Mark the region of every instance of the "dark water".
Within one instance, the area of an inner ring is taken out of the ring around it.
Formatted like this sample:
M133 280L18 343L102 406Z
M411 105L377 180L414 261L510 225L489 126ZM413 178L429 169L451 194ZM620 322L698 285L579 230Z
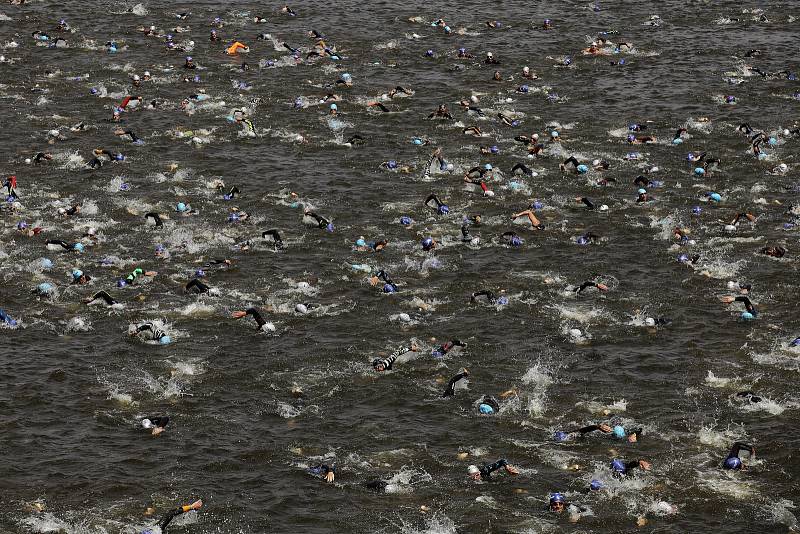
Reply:
M3 6L1 84L2 176L17 173L22 207L4 206L0 304L22 327L0 329L0 529L4 532L137 532L153 522L142 514L149 505L160 512L202 497L205 507L174 522L176 532L786 532L796 528L799 352L787 345L797 334L797 232L782 225L791 220L798 140L781 132L796 126L798 85L782 76L749 76L744 63L768 72L796 69L798 3L672 2L587 2L356 3L298 4L295 19L256 2L138 4L103 2ZM562 444L552 442L553 431L603 421L645 428L637 445L599 437ZM183 83L183 55L135 29L152 24L194 44L201 83ZM160 101L159 110L137 109L123 115L123 125L145 140L137 147L114 136L110 109L129 93ZM316 59L293 66L283 42L310 50L312 27L337 48L343 60ZM597 32L615 29L635 52L607 57L584 57L579 52ZM370 359L413 339L424 347L418 357L381 376L371 370ZM522 472L477 485L466 477L467 464L506 458ZM234 260L232 269L208 269L207 281L220 295L197 297L182 290L194 270L214 257ZM740 306L720 303L730 280L752 284L757 321L739 321ZM751 442L759 453L747 472L722 472L720 463L735 440ZM129 326L162 319L174 342L165 348L126 336ZM779 139L763 162L751 155L747 138L734 129L743 121ZM493 199L462 183L462 172L485 162L496 166ZM533 161L512 137L537 131L545 139L553 124L563 137ZM36 47L31 31L53 31L60 17L73 25L66 50ZM610 160L611 171L562 175L557 164L569 155ZM336 226L333 233L305 226L287 194L292 191ZM544 511L552 490L587 510L576 524ZM650 460L654 470L620 481L608 474L611 458ZM510 225L509 216L541 199L544 233ZM382 295L352 263L387 269L402 290ZM275 334L255 333L251 319L233 321L230 312L254 305L267 309ZM99 233L82 254L46 251L44 239L79 240L89 226ZM698 180L685 158L688 151L705 151L723 161L720 169ZM637 207L634 177L655 164L653 202ZM656 145L629 147L625 142L628 123L649 121ZM517 388L495 417L477 416L475 400ZM508 307L469 305L469 293L483 288L508 292ZM472 371L468 389L445 401L439 397L444 382L464 367ZM461 219L481 213L479 248L460 244ZM400 84L416 94L384 102L391 113L367 110L366 103ZM87 308L80 300L103 288L112 293L124 309ZM323 459L337 464L337 484L327 486L304 468ZM138 426L142 416L168 413L173 422L155 439ZM223 51L234 38L251 45L249 73ZM246 106L258 137L243 137L226 116ZM98 146L127 156L91 172L84 166ZM117 290L114 282L138 266L159 275L135 286ZM457 170L422 177L434 146ZM359 236L391 240L380 255L352 250ZM270 226L281 230L288 248L276 254L259 236ZM577 296L564 288L588 280L603 281L611 290ZM432 191L451 206L449 217L433 215L421 202ZM454 336L469 344L436 361L429 350ZM316 100L332 90L343 97L335 121ZM486 119L465 115L457 101L478 94ZM448 103L458 122L422 120L440 103ZM243 192L228 203L211 187L218 177ZM745 407L731 399L738 390L756 390L766 401ZM516 94L524 64L539 74L528 94ZM188 114L178 104L202 87L210 97ZM498 235L513 227L526 242L519 250L506 247ZM759 217L727 233L722 226L746 209ZM143 224L148 210L172 215L160 231ZM687 226L697 244L679 248L670 230ZM57 297L41 300L29 291L45 280L57 287ZM391 494L375 494L360 485L376 477L390 482ZM780 244L790 251L780 260L757 254L767 244ZM207 40L213 16L223 17L222 44ZM490 82L494 69L480 60L493 50L505 81ZM74 267L94 277L89 286L68 286ZM513 178L508 170L524 160L539 176ZM584 211L576 195L609 205L609 212ZM466 34L449 36L428 24L439 17ZM410 173L388 172L378 166L389 158L414 168ZM506 127L495 118L498 111L519 114L521 127ZM45 230L31 239L15 230L20 219ZM252 215L244 224L226 222L233 204ZM343 71L353 74L353 88L327 88ZM579 492L593 479L603 479L608 489L588 496ZM147 70L155 79L132 91L129 77ZM423 253L418 242L429 235L442 243L433 253ZM41 149L55 158L38 166L23 163ZM582 247L574 239L590 230L605 239ZM179 200L200 211L193 218L174 215ZM670 136L682 125L689 130L683 146L672 146ZM647 328L644 317L671 317L669 327ZM702 255L693 268L674 260L683 253ZM76 217L59 218L57 207L83 206ZM355 132L368 140L352 149L342 144ZM481 157L477 147L497 144L501 154ZM318 304L307 316L293 313L296 303ZM453 58L461 45L478 57L467 61ZM482 139L461 135L470 125L481 125ZM708 190L723 195L719 205L701 201ZM767 173L782 161L790 167L782 176ZM116 55L104 51L109 39L121 44ZM618 180L608 188L595 185L599 176ZM416 219L409 229L397 223L401 214ZM414 135L430 139L431 146L413 146ZM543 18L554 19L554 31L540 30ZM570 69L556 66L566 54L574 59ZM266 58L278 61L278 68L257 68ZM235 245L249 238L254 247L245 253ZM48 145L48 131L56 129L62 138ZM106 88L107 97L91 96L91 87ZM292 110L299 95L312 105ZM763 50L758 58L741 59L751 49ZM42 257L51 258L54 268L42 271ZM486 28L489 19L501 20L502 29ZM160 243L170 257L154 257ZM70 132L81 120L89 130ZM173 13L192 11L182 22Z

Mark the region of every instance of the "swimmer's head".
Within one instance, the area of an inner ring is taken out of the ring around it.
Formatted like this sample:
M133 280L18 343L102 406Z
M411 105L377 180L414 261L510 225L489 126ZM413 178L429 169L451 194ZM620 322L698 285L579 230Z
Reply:
M483 403L482 402L479 406L479 410L481 414L484 414L489 415L494 414L495 411L493 407L487 404Z
M641 188L639 189L638 189L637 193L640 195L646 194L648 192L645 189Z
M655 320L656 319L649 317L645 319L645 323L648 327L652 327L656 325Z
M589 241L588 240L587 238L583 236L579 236L576 240L576 243L580 245L587 245Z
M588 166L584 164L579 164L576 168L578 172L578 173L583 174L588 172Z
M540 201L539 200L535 200L531 205L531 208L537 210L541 210L544 206L544 204Z
M431 49L430 49L426 51L425 56L428 57L433 57L434 55L434 51Z
M366 245L366 243L362 235L356 240L355 245L358 247L365 247Z
M702 213L702 209L700 206L696 206L692 208L692 213L695 215L699 215Z
M490 147L490 151L492 154L496 154L499 153L499 147L496 145L494 145Z
M611 469L616 472L619 473L624 473L626 470L625 465L621 460L617 459L616 459L612 461L611 465Z
M468 475L474 479L476 479L480 478L480 469L475 465L469 465L467 469Z
M20 230L25 230L28 226L28 224L24 221L19 221L17 224L17 229Z
M78 252L83 252L84 250L84 245L81 243L75 243L73 246L73 250L77 251Z
M407 216L401 216L399 221L401 225L407 226L411 224L413 222L411 218Z
M166 345L171 343L171 339L170 336L166 335L164 336L163 336L159 339L159 343L163 345Z
M529 86L527 85L521 85L518 89L519 92L524 93L528 93L529 91Z
M182 202L180 202L176 204L176 211L179 212L184 212L188 209L186 204Z
M675 145L678 145L683 143L683 139L679 137L674 139L673 139L672 143Z
M116 284L118 288L122 288L126 287L127 283L126 280L122 279L118 279Z
M330 106L330 110L333 111L339 110L337 104L333 103Z
M435 242L432 237L427 237L422 240L422 246L423 250L431 250L434 246Z
M705 174L706 172L704 168L700 167L696 167L694 170L694 173L699 176L701 176Z
M710 201L719 202L722 200L722 196L715 192L711 192L707 195Z
M334 226L333 223L328 223L326 227L326 231L330 232L331 234L334 230Z
M443 215L449 214L449 207L446 205L442 205L438 207L438 212Z
M206 276L206 275L205 271L201 269L197 269L194 274L196 278L202 278Z
M53 264L51 260L47 258L43 258L41 261L41 266L43 270L51 269L53 266Z
M725 460L724 465L725 468L735 470L741 469L742 465L741 459L737 457L730 457Z
M599 211L604 212L609 210L609 206L604 204L599 207Z
M46 294L51 292L53 288L53 286L46 282L42 282L44 283L40 283L37 287L37 292L41 294Z
M741 317L742 320L752 320L755 318L753 314L747 311L743 311L745 312L742 312Z
M636 139L635 135L631 134L628 134L626 140L627 138L627 142L632 143L636 140Z
M522 240L520 237L516 236L512 236L512 237L510 241L510 245L514 247L518 247L522 245Z
M620 438L624 438L626 435L625 429L621 425L617 425L613 427L613 433L615 437Z
M598 491L603 488L604 484L599 480L595 479L591 481L589 486L590 490L594 491Z
M727 103L733 103L737 100L736 99L733 95L729 95L725 97L726 104Z
M76 269L72 271L72 276L74 280L80 279L83 275L83 273L80 269Z
M390 169L396 169L397 167L398 166L396 161L394 160L389 160L387 163L387 167Z
M568 438L568 434L562 431L558 431L554 433L554 440L560 442L564 441Z

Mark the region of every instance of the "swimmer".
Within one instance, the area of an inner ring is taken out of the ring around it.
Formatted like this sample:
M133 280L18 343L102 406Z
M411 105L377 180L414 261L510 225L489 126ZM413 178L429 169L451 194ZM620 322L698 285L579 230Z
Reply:
M625 439L631 443L638 442L643 430L640 428L627 431L623 426L619 425L611 426L607 424L600 424L598 425L590 425L579 429L564 431L559 431L555 433L555 437L556 441L564 441L571 438L574 434L580 434L580 438L591 432L599 431L605 434L613 434L614 438Z
M539 78L538 77L535 72L531 71L529 67L528 66L524 66L522 70L522 77L525 78L534 80Z
M526 216L530 222L532 228L539 230L544 230L545 226L541 222L536 216L531 209L528 209L513 215L512 214L511 221L515 220L520 217Z
M468 345L456 338L441 345L437 348L433 350L431 354L435 358L442 358L448 353L456 347L465 347Z
M397 285L392 281L388 274L382 269L370 278L369 282L373 287L377 285L379 281L383 281L384 283L382 290L385 293L394 293L399 290Z
M47 160L48 161L53 159L53 155L49 153L39 152L34 156L33 161L34 164L38 164L42 162L43 160Z
M431 194L424 200L424 205L436 210L440 214L445 215L449 213L449 206L441 202L435 194ZM435 203L435 207L430 205L431 201Z
M163 227L163 222L159 214L152 212L148 212L150 213L145 214L145 219L148 224L151 224L157 227Z
M70 216L75 215L75 214L80 212L80 206L78 205L73 205L72 207L68 208L58 208L57 213L62 216Z
M169 344L171 340L170 336L164 331L156 326L151 321L137 326L135 329L129 332L129 336L139 336L146 340L157 341L161 344Z
M468 475L473 481L484 480L489 481L492 473L502 468L504 468L507 473L511 475L516 475L520 472L503 458L491 464L483 464L479 467L475 465L468 466Z
M490 395L484 395L477 401L479 413L485 415L493 415L500 412L500 405L498 400L494 397Z
M737 392L735 395L735 400L740 401L746 402L752 404L756 404L762 402L762 397L757 395L750 391L745 391L741 392Z
M91 278L79 269L77 269L72 272L72 280L69 285L83 285L88 284L91 280Z
M520 247L524 242L522 238L514 231L508 231L503 233L500 237L505 240L507 245L513 247Z
M182 506L176 509L170 511L162 517L158 524L161 534L167 534L167 530L168 526L176 517L192 510L198 510L203 506L202 500L198 500L189 505ZM146 529L140 533L143 534L155 534L153 529Z
M597 288L600 292L608 291L608 287L604 284L591 281L587 281L578 286L572 290L577 294L581 293L588 288L592 287Z
M170 418L167 416L157 416L153 417L149 417L145 418L141 421L142 428L150 430L152 428L151 435L156 436L160 435L166 428L170 421Z
M368 102L367 107L373 108L377 108L383 112L390 112L390 110L383 104L379 102L373 101L373 102Z
M475 56L467 52L465 48L459 48L457 57L460 59L474 59Z
M462 235L461 242L468 243L472 245L478 245L480 238L476 236L472 236L467 225L461 225L461 231Z
M413 344L410 346L402 346L385 358L375 358L372 362L373 369L378 372L383 372L392 369L395 362L399 357L410 352L415 352L419 349Z
M567 165L572 165L575 173L580 174L585 174L588 170L588 166L579 162L574 156L571 156L562 163L559 166L562 172L565 172L567 168Z
M741 296L733 297L729 296L725 296L721 298L721 302L728 304L735 302L739 302L743 303L746 309L747 313L751 314L752 316L756 316L758 313L756 309L747 296Z
M779 246L767 246L760 249L759 253L769 256L778 258L782 258L787 252L786 248Z
M113 298L106 292L106 291L102 290L97 292L91 297L86 298L83 302L87 305L91 306L99 304L101 302L105 303L106 306L110 307L119 303Z
M744 465L739 455L742 450L749 452L749 457L751 461L755 459L755 449L750 445L740 442L735 442L723 463L722 468L730 470L739 470L744 469L748 466Z
M235 319L239 319L244 317L248 315L252 315L257 324L256 330L265 330L274 331L275 329L274 325L264 320L263 317L258 309L254 307L251 307L244 311L234 311L231 316Z
M308 472L323 479L328 483L333 483L335 479L335 466L329 466L326 464L318 464L308 468Z
M615 476L620 477L630 474L632 470L637 468L646 471L651 470L651 463L641 459L628 462L627 463L617 459L612 461L610 466L612 471Z
M208 293L211 288L196 277L186 284L185 289L188 292L194 292L195 294L199 294Z
M157 275L157 271L144 271L140 268L136 268L125 278L125 282L129 285L132 285L137 281L140 276L152 277Z
M304 212L304 217L307 217L316 221L318 228L323 229L332 229L333 225L329 220L317 214L310 210L306 209Z
M471 126L464 129L463 132L464 135L468 135L481 136L482 134L480 127L476 126Z
M9 326L17 326L17 321L5 312L5 310L1 309L0 310L0 321L1 321Z
M272 237L272 241L273 245L276 250L284 250L285 246L277 229L273 229L262 232L262 239L266 239L268 236Z
M491 290L479 290L481 291L473 292L470 296L470 302L473 303L479 302L480 299L483 298L491 305L503 305L508 304L508 297L504 296L505 290L500 291L501 295L499 296L495 295Z
M586 197L576 197L575 200L584 204L587 210L593 210L595 209L595 205Z
M470 375L469 371L465 368L459 373L451 378L448 383L444 391L441 396L444 397L455 396L455 387L457 383L461 380L467 379Z
M751 222L755 222L756 221L756 217L752 214L748 212L744 212L746 213L737 213L737 214L730 224L732 226L736 226L740 220L741 218L745 218Z
M494 57L492 52L487 52L486 57L484 61L485 64L491 64L495 65L500 64L500 61L498 60Z
M60 249L64 251L83 251L83 246L81 243L69 244L61 240L46 240L46 246L48 250L58 250Z
M15 200L20 198L17 193L16 189L17 185L17 179L16 175L10 175L8 179L3 183L3 187L7 187L7 196L13 197Z
M523 163L517 163L512 167L511 172L513 174L517 174L517 171L521 171L522 174L529 176L533 176L533 171Z
M437 118L442 118L450 120L454 119L448 108L446 104L440 104L437 110L428 115L428 119Z

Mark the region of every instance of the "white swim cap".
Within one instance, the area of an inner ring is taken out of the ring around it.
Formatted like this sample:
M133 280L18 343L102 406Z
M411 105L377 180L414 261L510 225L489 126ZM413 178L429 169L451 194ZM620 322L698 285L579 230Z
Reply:
M649 317L645 319L645 324L648 326L655 326L655 321L653 318Z
M297 304L295 307L295 311L299 313L304 314L308 312L307 306L303 304Z
M527 74L530 70L528 66L526 66L522 68L523 72Z
M600 212L601 211L608 211L609 207L606 205L604 204L599 207Z
M493 57L493 56L492 52L487 52L487 57Z
M266 323L262 326L262 330L266 331L273 332L277 329L276 328L274 324L270 322L267 323Z
M401 321L406 322L410 322L411 320L410 316L406 313L400 313L398 317Z
M147 77L151 76L150 72L149 71L145 71L143 75Z
M93 227L89 227L87 231L87 234L92 236L95 235L96 235L97 229Z
M32 160L30 158L26 158L25 161L26 164L31 164Z
M454 169L454 165L452 163L448 163L446 166L446 169L449 171L453 171Z
M488 197L494 197L495 195L494 191L488 190L484 192L484 195Z
M474 95L473 94L470 98L470 99L473 103L477 103L478 101L478 97Z
M475 465L469 465L467 469L469 475L472 475L480 473L480 472L479 468Z
M575 328L574 328L569 331L569 332L572 337L581 337L582 333L579 329Z
M62 207L61 207L57 209L58 214L62 215L66 213L66 209Z
M736 231L736 227L735 226L731 224L728 224L724 226L725 231L731 232Z
M55 129L53 129L48 132L50 136L56 137L59 135L59 131Z
M595 159L592 161L592 165L595 166L599 165L601 162L601 160L599 159Z
M132 79L135 81L139 81L140 79L139 75L133 75Z
M301 281L297 283L297 287L303 289L310 287L310 285L309 283L304 281Z
M141 423L143 428L148 429L155 427L151 420L144 418Z
M779 168L781 172L785 172L788 170L788 166L786 163L782 163L777 167Z

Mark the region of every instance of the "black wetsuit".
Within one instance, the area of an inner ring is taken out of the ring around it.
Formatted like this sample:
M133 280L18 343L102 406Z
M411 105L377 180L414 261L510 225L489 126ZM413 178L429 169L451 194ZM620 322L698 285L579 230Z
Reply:
M145 331L150 332L153 340L157 341L162 338L167 336L166 332L158 328L152 323L145 323L136 327L136 333L138 334Z
M260 330L267 322L263 318L259 310L255 307L246 309L246 315L252 315L254 319L257 323L257 330Z
M320 216L313 212L306 212L304 215L307 217L313 218L317 223L318 227L322 229L326 228L330 223L326 218Z
M750 445L746 444L742 442L735 442L732 446L731 450L726 458L726 461L731 458L735 458L739 459L740 451L744 450L750 453L751 457L754 453L754 448ZM725 462L723 465L726 469L730 469Z
M441 396L444 397L453 396L455 393L455 386L457 382L468 377L470 373L466 372L463 372L456 375L450 379L444 391Z
M90 303L96 300L101 299L107 304L105 305L112 306L118 302L110 296L106 291L102 290L94 294L92 298L89 302Z
M273 239L275 249L281 249L286 248L277 229L273 229L262 232L262 238L266 239L267 236L271 236Z
M489 480L493 472L505 467L509 465L506 459L502 459L490 464L483 464L479 467L481 478L485 480Z
M192 291L198 294L207 293L210 289L210 287L197 278L194 278L187 283L185 287L185 291Z

